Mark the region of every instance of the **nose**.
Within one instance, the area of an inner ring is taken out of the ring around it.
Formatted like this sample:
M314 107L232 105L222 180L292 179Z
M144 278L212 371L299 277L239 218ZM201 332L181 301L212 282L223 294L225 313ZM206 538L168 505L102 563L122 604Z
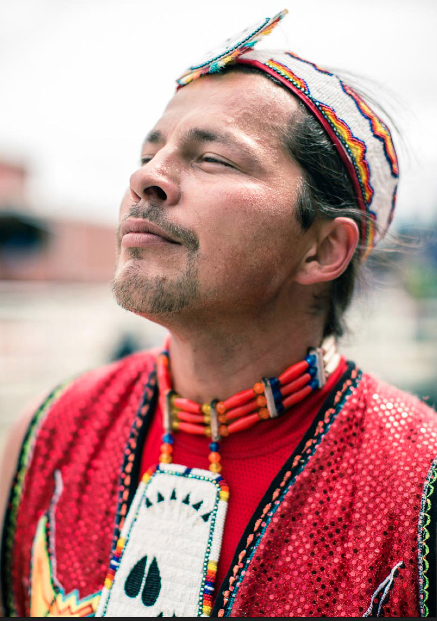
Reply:
M169 158L165 159L163 155L160 151L154 158L142 166L131 175L130 182L130 192L132 200L138 202L142 199L153 199L170 206L178 203L180 198L179 173L175 162L172 163Z

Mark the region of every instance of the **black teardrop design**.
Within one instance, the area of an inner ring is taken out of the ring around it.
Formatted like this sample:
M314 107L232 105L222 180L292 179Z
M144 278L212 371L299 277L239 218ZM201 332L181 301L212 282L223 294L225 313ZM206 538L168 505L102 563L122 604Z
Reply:
M171 500L175 500L177 499L176 494L176 493L175 489L173 489L170 499Z
M140 591L144 576L146 564L147 564L147 556L143 556L135 565L130 572L126 580L124 588L125 592L128 597L133 598L137 597Z
M155 557L149 568L146 579L144 587L141 595L143 604L147 607L153 606L158 599L161 589L161 578L158 565Z
M212 513L212 511L208 513L201 516L205 523L208 521Z
M182 500L182 504L183 503L187 505L191 504L190 503L190 493L188 493L186 497Z
M154 505L153 504L146 496L145 501L146 507L148 508Z
M198 502L192 505L192 508L196 510L197 511L199 510L203 503L202 499L201 501Z
M164 501L164 497L158 490L157 498L157 502L159 503Z

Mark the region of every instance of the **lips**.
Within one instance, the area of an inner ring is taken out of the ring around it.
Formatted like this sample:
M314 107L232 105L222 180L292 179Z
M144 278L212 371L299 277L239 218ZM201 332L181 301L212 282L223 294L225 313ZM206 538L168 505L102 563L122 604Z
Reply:
M181 244L156 225L142 219L128 218L123 224L121 228L121 241L123 246L128 247L143 247L152 244Z

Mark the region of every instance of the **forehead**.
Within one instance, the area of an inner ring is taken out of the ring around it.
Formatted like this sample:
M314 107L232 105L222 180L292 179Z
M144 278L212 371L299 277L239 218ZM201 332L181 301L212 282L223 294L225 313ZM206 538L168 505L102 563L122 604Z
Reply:
M297 103L293 95L261 75L235 72L221 75L219 74L200 78L179 90L170 101L155 128L165 134L179 128L186 129L187 125L203 123L213 126L238 131L255 142L277 146L282 143L284 131L297 108Z

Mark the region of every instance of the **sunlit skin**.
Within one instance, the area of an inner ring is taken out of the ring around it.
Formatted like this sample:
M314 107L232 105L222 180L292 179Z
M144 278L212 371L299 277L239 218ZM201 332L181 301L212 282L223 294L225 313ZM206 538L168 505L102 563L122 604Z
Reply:
M297 108L296 100L285 90L260 75L232 74L204 77L179 90L145 141L142 151L142 164L132 175L129 188L121 204L117 265L114 288L117 300L127 308L167 327L171 333L170 353L174 386L180 394L202 402L226 397L251 385L263 375L277 375L291 364L305 356L307 348L321 343L325 315L324 311L314 312L314 294L326 293L330 282L345 270L358 241L358 231L354 222L346 218L316 223L308 232L303 232L294 213L299 186L302 180L301 171L284 149L282 133ZM159 227L148 234L128 229L148 221ZM177 310L159 308L156 299L179 300Z

